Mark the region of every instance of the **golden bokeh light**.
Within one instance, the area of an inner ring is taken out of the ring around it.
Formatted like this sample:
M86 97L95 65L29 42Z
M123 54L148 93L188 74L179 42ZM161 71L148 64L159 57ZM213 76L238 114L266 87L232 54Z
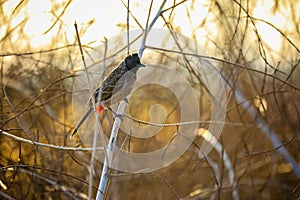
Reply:
M104 37L109 38L119 33L122 29L117 24L122 24L126 25L126 9L122 3L118 1L112 1L106 4L100 1L89 0L85 1L75 0L68 4L67 0L60 3L52 4L50 0L43 1L35 0L30 0L24 8L20 6L23 11L14 13L10 26L15 26L23 20L27 20L24 32L30 40L30 47L39 48L52 44L52 39L56 37L59 31L64 32L65 37L56 42L62 44L68 41L74 41L75 34L74 23L76 20L80 29L88 29L82 36L82 42L87 43L94 41L102 41ZM208 14L211 5L210 1L196 1L192 3L188 2L175 11L174 24L175 29L190 37L196 37L199 43L203 45L207 43L207 39L220 37L218 29L215 23L210 23L209 20L212 20L211 14ZM288 22L291 17L287 14L290 8L280 8L281 12L276 14L272 13L272 4L262 1L258 1L253 9L253 17L265 20L282 30L290 31L292 28ZM269 25L261 21L256 21L256 27L259 34L263 41L276 53L280 53L282 41L282 35L275 29ZM131 11L144 27L149 3L132 3L131 7ZM7 16L11 13L16 10L19 1L13 0L4 3L4 10ZM7 25L2 25L0 29L0 36L5 35ZM68 6L61 17L52 28L55 21L66 5ZM159 20L156 25L157 27L164 28L163 21ZM131 17L131 28L139 28ZM154 3L153 10L157 9L159 4ZM19 37L15 35L13 41L16 41ZM207 23L201 28L203 22ZM295 5L300 7L299 3ZM276 57L276 54L271 55ZM173 4L166 4L170 6Z

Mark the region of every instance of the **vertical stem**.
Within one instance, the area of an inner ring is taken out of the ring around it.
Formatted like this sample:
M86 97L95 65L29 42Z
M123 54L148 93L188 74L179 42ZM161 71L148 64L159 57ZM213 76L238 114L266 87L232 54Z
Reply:
M92 199L93 178L94 164L94 160L96 152L97 137L98 129L98 125L99 117L97 113L95 113L96 119L95 123L95 127L96 127L93 134L93 148L91 156L91 160L89 172L90 172L89 180L88 197L90 199ZM93 93L91 85L91 83L87 67L84 56L81 43L77 25L76 21L75 20L74 27L75 25L76 34L80 50L81 56L83 63L88 83L89 93L90 91L90 96L93 98ZM100 99L101 99L102 92L101 87L97 98ZM95 101L93 100L93 108L95 108ZM106 48L104 57L106 58ZM105 66L105 58L104 60L104 68ZM106 42L105 44L105 49L106 47Z
M129 1L131 0L128 0L127 5L127 55L129 55L130 48L129 41L130 43L129 38Z
M4 76L3 71L3 63L4 57L1 57L1 61L0 72L0 84L1 92L3 87L3 81L4 79L3 74ZM1 111L0 117L0 121L3 121L4 117L3 112L4 110L3 105L2 98L0 98L0 113Z
M112 162L113 158L114 149L116 144L118 133L118 131L122 121L122 117L125 109L126 103L126 101L122 101L119 105L114 123L111 134L108 146L107 147L107 155L105 158L100 181L97 194L96 200L98 200L105 199L107 192L109 184L109 167Z
M93 136L93 147L91 159L90 175L89 190L89 199L92 199L92 188L93 172L93 168L94 160L96 152L97 138L99 131L101 131L99 127L100 122L98 113L95 113L96 118L95 123L95 128ZM105 39L104 59L103 63L104 69L103 73L101 77L100 83L104 82L103 81L106 68L107 44L107 40L108 39L104 38ZM102 84L101 84L97 98L98 109L99 108L100 108L101 103L102 91ZM104 148L105 158L109 157L106 155L108 154ZM97 196L100 194L98 189ZM100 141L104 141L102 137ZM94 106L93 106L94 108L96 107ZM103 145L104 147L104 144ZM104 165L105 167L105 164Z
M164 0L159 9L156 15L152 21L149 26L146 27L144 35L141 46L138 53L138 54L141 59L144 49L145 49L145 45L146 39L148 33L151 29L155 23L159 16L161 16L162 10L166 2L166 0Z
M113 159L114 145L115 147L118 131L122 121L122 117L123 117L126 104L126 101L122 100L119 104L117 115L114 122L110 137L109 143L107 147L107 155L105 159L100 180L97 193L96 200L101 200L106 198L107 193L109 186L109 163L110 165ZM161 6L156 15L150 24L149 27L147 25L144 35L143 41L139 50L138 54L141 59L143 52L145 48L145 44L147 32L150 30L155 23L159 16L161 16L162 11L163 7L166 2L166 0L164 0Z

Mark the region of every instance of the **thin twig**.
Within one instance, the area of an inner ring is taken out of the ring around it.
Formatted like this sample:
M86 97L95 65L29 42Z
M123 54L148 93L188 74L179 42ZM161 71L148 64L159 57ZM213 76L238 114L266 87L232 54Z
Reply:
M51 188L55 190L59 190L63 192L67 195L73 199L79 199L76 197L68 191L67 192L66 187L62 186L61 185L61 184L55 181L45 177L35 172L24 169L20 168L22 169L18 169L18 171L28 174L29 174L34 177L44 181L49 184L53 186Z
M191 56L199 58L203 58L212 60L224 63L235 66L245 69L261 74L268 76L277 80L284 83L294 89L298 91L300 91L300 87L298 87L295 85L294 85L279 77L276 77L272 74L270 74L263 72L260 70L248 67L244 65L227 60L215 57L202 55L198 54L191 53L187 53L175 50L169 49L165 49L159 48L152 46L145 45L145 48L147 48L160 51L167 51L172 53L176 53L188 56Z
M277 27L271 23L263 19L256 18L251 16L250 15L246 10L241 4L241 3L235 0L233 1L237 4L238 4L239 7L243 9L243 10L251 20L261 21L262 22L268 25L273 28L281 34L291 45L295 48L298 53L300 53L300 51L299 47L297 47L295 43L282 32L284 31L282 31Z
M175 4L172 6L163 10L162 9L162 13L163 13L171 9L173 9L177 7L179 5L187 1L188 0L184 0L180 2Z
M247 125L244 123L236 123L220 121L213 121L209 120L203 121L190 121L175 123L162 123L164 124L159 123L155 123L142 120L132 117L132 116L125 113L124 112L124 116L138 123L148 125L159 127L166 127L179 126L195 124L221 124L231 126L237 126L253 128L255 126L251 125Z
M128 11L130 15L138 25L141 30L144 30L142 26L139 22L138 20L132 13L128 8L127 5L122 1L124 0L120 0L123 5L125 6L126 10L128 10Z
M76 34L79 46L81 56L84 67L87 77L88 83L90 85L88 85L90 89L91 85L90 78L88 74L87 67L85 60L85 57L84 56L82 47L80 38L77 25L76 21L75 20L74 27L75 25Z
M131 0L128 0L127 3L127 55L129 55L130 49L130 48L129 41L130 43L129 38L129 14L130 6L129 1Z
M48 168L44 166L35 165L17 164L11 164L13 165L8 165L1 167L0 166L0 171L16 171L20 168L25 168L32 169L36 170L49 172L56 175L58 174L61 176L63 176L68 177L86 185L88 185L88 182L79 177L77 177L69 173L64 172L58 169L56 170L57 169ZM96 190L98 189L96 187L92 187Z
M6 131L0 129L0 134L4 135L17 141L18 141L34 145L42 147L45 147L59 150L74 151L90 151L94 148L83 148L76 147L58 146L56 145L43 143L37 142L19 137L9 133ZM95 148L97 150L103 151L103 147L98 147L100 148Z
M96 147L97 141L97 136L99 131L101 132L100 136L103 136L102 132L102 130L100 130L99 124L101 124L100 121L98 114L96 114L96 118L94 134L93 143L93 147ZM101 84L100 87L97 98L97 107L100 108L101 104L101 100L103 89L103 85ZM104 67L104 71L106 70L106 66L107 48L107 40L105 37L105 43L104 58L103 63ZM89 199L93 198L92 197L92 182L90 182L89 187ZM92 152L91 165L91 170L93 166L94 157L96 152L94 151ZM100 183L98 186L97 197L98 195L98 194L102 194L100 186ZM103 83L105 73L103 73L101 77L100 83ZM105 158L106 158L108 157L108 153L105 147L104 149ZM90 174L90 180L93 180L93 175L91 171ZM100 141L102 141L103 145L104 146L105 146L104 141L104 137L102 137ZM104 164L102 171L105 167L105 161ZM98 199L98 198L99 197L95 198Z
M26 56L38 54L50 53L61 50L66 49L70 47L74 47L78 45L76 44L69 44L64 46L48 49L37 51L24 52L18 53L8 52L4 53L0 53L0 57L6 57L15 56L17 57L22 56ZM85 45L82 46L86 48L92 48L87 45L90 45L95 42L91 42Z
M33 99L26 107L17 113L14 113L14 116L8 119L3 122L2 126L0 126L0 128L3 128L3 126L12 120L18 117L22 114L29 110L33 109L34 107L43 105L43 103L36 104L36 102L39 102L42 96L46 94L46 92L50 90L52 86L61 81L66 79L74 77L74 75L69 75L62 77L54 81L53 81L47 86L43 89L42 88L42 92L38 94L38 96ZM37 105L34 105L35 104Z
M138 53L139 57L141 58L146 47L145 48L146 38L148 33L151 29L157 20L159 16L161 16L163 8L166 2L166 0L164 0L161 5L156 15L150 24L150 25L145 28L144 36L142 42L141 46Z
M180 198L180 197L176 191L168 181L159 175L157 175L153 174L153 175L165 184L167 185L167 186L172 192L175 196L177 200L178 199L179 200Z
M11 200L16 200L14 198L9 195L5 193L0 190L0 196L4 197L4 199Z
M56 24L61 18L64 14L67 9L72 2L74 0L69 0L65 6L64 7L60 14L58 15L53 23L43 34L47 34Z
M93 191L92 193L93 179L93 174L94 168L93 170L95 153L95 149L97 142L98 124L99 117L97 113L95 112L94 112L96 119L95 124L95 128L93 136L93 148L91 157L90 170L89 168L90 173L89 180L89 184L88 193L89 199L92 199ZM93 92L89 75L83 52L79 35L76 20L74 25L76 32L77 38L79 45L81 56L83 63L85 71L86 76L87 78L89 91L92 98L92 105L95 110L95 104ZM102 92L100 91L98 95L98 99L102 97L100 96Z
M4 85L2 89L4 96L12 111L13 114L14 112L15 118L19 127L23 130L33 143L35 142L35 138L36 139L34 134L27 128L23 127L23 126L19 118L19 117L16 116L16 112L14 107L11 102L6 92L6 85Z

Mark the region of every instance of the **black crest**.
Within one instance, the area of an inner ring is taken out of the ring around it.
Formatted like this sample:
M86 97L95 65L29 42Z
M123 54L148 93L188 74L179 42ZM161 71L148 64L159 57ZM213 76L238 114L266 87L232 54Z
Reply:
M135 67L141 67L145 65L141 64L139 57L137 53L134 54L128 56L128 58L127 56L125 60L126 68L130 70L131 69Z

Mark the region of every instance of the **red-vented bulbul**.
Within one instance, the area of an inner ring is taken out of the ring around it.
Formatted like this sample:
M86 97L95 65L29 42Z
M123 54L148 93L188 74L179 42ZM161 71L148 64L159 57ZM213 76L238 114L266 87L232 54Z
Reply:
M119 102L129 95L133 87L133 85L136 79L136 73L139 67L143 67L146 65L141 64L138 54L135 53L126 57L104 80L102 84L102 92L100 104L100 107L96 109L99 113L105 108L108 108L112 104ZM93 105L92 101L94 98L96 106L99 103L97 102L99 91L101 87L99 86L92 95L94 96L89 99L88 107L80 120L73 130L72 136L74 135L93 110Z

